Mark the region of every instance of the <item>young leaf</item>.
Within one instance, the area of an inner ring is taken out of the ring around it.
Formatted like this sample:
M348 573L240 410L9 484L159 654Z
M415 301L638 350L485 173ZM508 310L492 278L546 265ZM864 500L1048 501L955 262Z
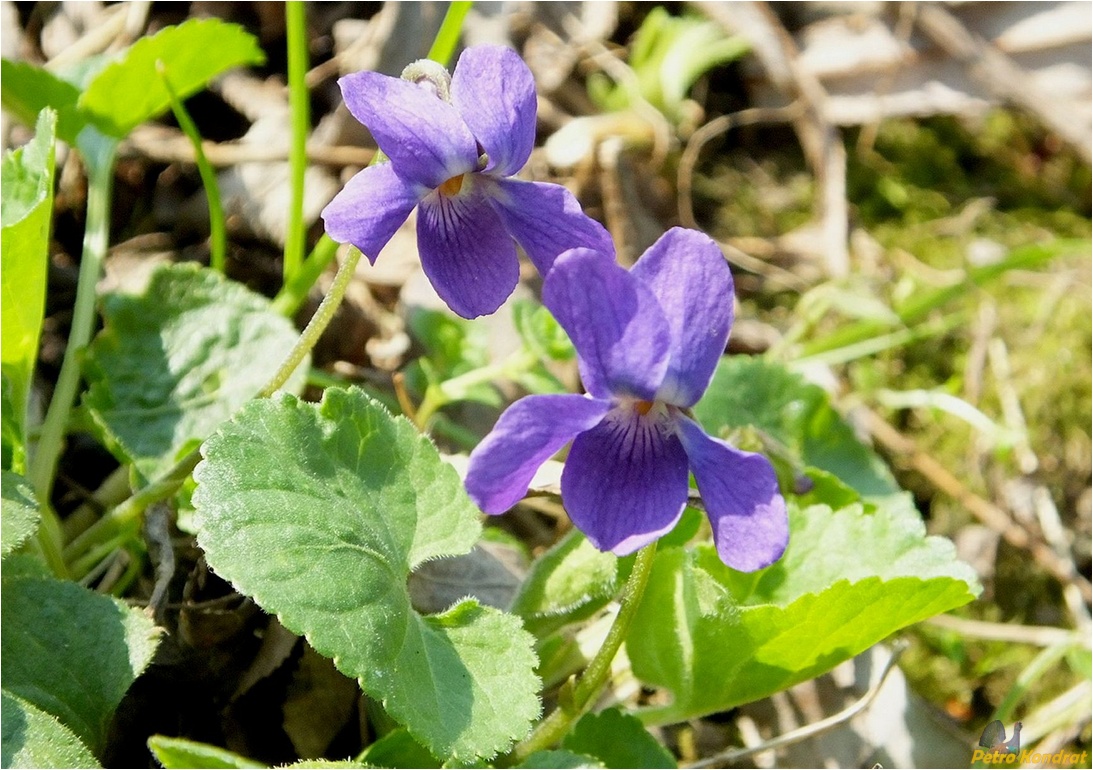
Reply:
M149 662L158 640L152 621L122 603L69 582L10 574L6 560L2 581L3 601L0 605L0 657L4 662L0 674L0 687L56 718L95 753L102 747L113 711L134 679Z
M303 403L289 395L249 404L204 444L204 460L194 471L198 486L192 500L203 521L199 539L211 567L295 632L304 634L317 651L332 658L435 756L460 760L493 755L524 735L539 712L532 640L515 617L465 600L439 615L422 616L413 610L406 584L408 573L427 560L470 551L480 534L479 513L467 497L456 471L441 460L434 446L403 418L395 418L360 391L328 389L319 405Z
M694 407L695 415L710 434L725 436L730 430L750 425L760 429L789 448L803 463L831 473L864 496L885 496L898 492L898 486L880 458L856 438L851 428L833 408L823 390L777 364L758 358L735 356L722 358L704 398Z
M99 764L95 758L73 733L54 717L6 691L1 691L0 699L0 767L9 768L99 768Z
M578 531L574 529L534 562L513 603L511 610L525 619L529 629L538 636L542 637L566 625L589 617L614 598L625 579L625 574L620 575L620 560L612 553L599 551ZM632 559L626 562L627 569L632 563Z
M224 770L262 768L266 766L251 759L219 747L185 739L156 735L149 738L147 744L159 763L167 770L198 768L202 770L222 769Z
M79 108L105 132L119 138L126 136L134 127L166 111L170 104L170 96L158 73L157 62L161 62L178 97L183 100L205 87L212 79L233 67L264 62L265 57L256 39L241 27L214 19L192 19L177 26L167 27L154 35L139 40L93 78L79 99Z
M643 720L649 723L673 722L721 711L769 695L827 671L906 626L971 601L979 592L972 569L955 560L953 546L942 538L925 538L925 528L912 507L905 504L893 504L866 515L858 505L832 513L825 505L802 510L791 505L791 542L782 560L758 574L740 574L723 565L710 545L690 551L673 547L658 552L645 597L627 639L627 650L638 679L672 690L674 703L650 710Z
M80 91L77 86L44 69L25 62L16 62L4 58L0 63L0 79L4 83L0 93L3 106L21 122L28 126L35 125L43 109L51 109L57 113L56 136L70 145L75 145L79 134L87 124L87 120L77 107Z
M545 307L527 300L520 300L513 303L513 321L517 331L526 347L540 357L558 360L571 360L577 354L565 331Z
M563 741L563 748L573 752L598 758L606 768L677 768L677 763L671 753L648 732L639 719L614 706L599 713L589 713L583 716Z
M4 403L5 436L10 438L13 468L23 470L25 454L25 412L32 375L38 352L38 343L45 303L49 235L53 203L54 151L57 114L51 110L44 110L38 115L35 137L25 146L5 155L0 170L3 205L0 210L0 311L2 318L2 339L0 343L0 369L7 381L8 390Z
M398 728L382 736L367 747L358 758L365 766L389 768L441 768L441 764L436 758L410 736L409 732L403 728Z
M39 517L38 508L30 483L20 475L4 470L0 476L0 495L2 495L2 509L0 509L0 556L6 556L36 532Z
M288 320L271 310L269 300L213 271L189 263L158 269L143 295L109 295L104 302L105 328L92 343L86 365L90 386L83 400L101 434L101 438L122 462L133 464L143 479L150 479L169 468L180 455L209 434L264 386L299 335ZM306 366L300 366L285 388L299 392L306 376Z

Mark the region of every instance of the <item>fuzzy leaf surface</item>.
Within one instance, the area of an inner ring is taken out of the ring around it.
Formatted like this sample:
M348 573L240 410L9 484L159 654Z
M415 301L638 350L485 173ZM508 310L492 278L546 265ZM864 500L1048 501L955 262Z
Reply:
M148 739L148 747L155 756L157 761L167 770L198 768L202 770L245 770L255 768L263 768L267 766L246 757L216 746L186 739L155 735Z
M7 768L97 768L101 765L74 733L59 722L56 718L5 690L0 693L0 766Z
M542 636L566 625L589 617L613 599L626 578L633 559L621 560L612 553L599 551L578 530L574 529L534 562L512 605L512 611L521 616L536 635Z
M606 768L677 768L677 763L671 753L650 734L639 719L613 706L598 713L590 713L583 715L562 743L564 748L575 753L596 757Z
M210 434L265 385L299 335L289 321L272 310L267 299L211 270L187 263L156 270L145 292L139 295L112 294L104 302L105 327L91 345L86 369L90 386L83 400L106 444L120 461L132 464L146 481L171 467L179 456ZM300 366L284 389L297 392L303 388L306 366Z
M2 494L2 509L0 509L0 556L6 556L33 535L37 528L39 517L38 507L31 485L25 478L9 471L3 471L0 480L0 494Z
M832 512L827 506L814 506L803 510L791 505L791 539L784 558L761 572L744 574L724 566L711 545L694 549L668 548L658 553L644 599L627 639L627 649L637 678L673 691L674 704L648 712L645 722L677 721L720 711L764 697L825 672L904 627L972 601L980 591L971 568L956 560L953 545L943 538L927 537L920 517L903 497L868 514L858 505Z
M154 626L143 614L117 601L70 582L11 573L5 568L2 580L3 601L0 605L0 656L3 660L0 682L4 690L55 717L94 753L101 749L112 714L131 683L149 662L159 639Z
M161 62L179 99L183 100L202 89L214 78L233 67L264 62L265 57L255 38L239 26L214 19L192 19L176 26L166 27L154 35L140 39L94 77L80 96L78 104L82 111L106 133L119 138L126 136L134 127L166 111L170 105L170 95L159 74L156 62Z
M289 395L250 404L206 442L195 476L198 486L193 499L203 524L198 538L212 568L309 642L372 695L432 754L461 761L495 754L526 733L539 711L532 640L516 617L464 600L440 614L423 616L413 610L406 582L410 571L427 560L470 551L481 532L478 515L454 469L441 460L434 446L403 418L395 418L361 391L328 389L319 405L304 403Z

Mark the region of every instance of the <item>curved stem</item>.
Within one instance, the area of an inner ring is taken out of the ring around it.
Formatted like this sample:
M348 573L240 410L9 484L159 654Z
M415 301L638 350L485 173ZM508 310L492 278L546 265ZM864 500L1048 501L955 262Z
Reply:
M592 706L608 679L613 661L628 632L645 591L656 553L656 541L639 551L629 578L624 588L618 613L601 648L572 688L568 704L565 700L524 740L516 746L507 758L515 763L521 762L536 751L546 749L555 744L569 731L574 722Z
M208 199L210 234L210 267L221 273L225 272L226 250L226 234L225 219L216 175L204 152L200 132L170 82L169 75L162 61L156 61L157 70L169 96L171 109L181 129L190 141L194 150L196 164Z
M306 75L308 64L308 48L305 9L302 0L292 0L285 4L288 68L288 85L292 132L289 158L291 195L286 224L286 233L283 263L283 277L286 282L292 279L299 269L304 255L306 231L303 220L304 179L307 165L306 143L310 125L309 94L306 82Z
M312 349L331 321L343 297L354 274L361 255L358 249L350 248L345 260L339 267L330 289L294 347L269 382L257 396L261 398L270 396L283 385Z

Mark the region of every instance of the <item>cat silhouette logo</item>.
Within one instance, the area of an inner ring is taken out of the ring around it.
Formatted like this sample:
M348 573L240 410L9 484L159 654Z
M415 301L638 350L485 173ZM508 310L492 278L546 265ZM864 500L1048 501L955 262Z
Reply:
M1016 754L1020 753L1020 732L1023 724L1019 721L1014 724L1012 736L1007 740L1003 723L999 720L993 720L985 728L977 744L991 753Z

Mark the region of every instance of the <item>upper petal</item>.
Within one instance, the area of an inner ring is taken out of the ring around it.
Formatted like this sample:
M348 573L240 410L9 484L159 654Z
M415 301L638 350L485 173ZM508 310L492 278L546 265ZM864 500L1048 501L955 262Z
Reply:
M471 453L465 486L472 499L485 512L491 514L503 513L523 498L537 469L576 435L596 425L611 407L610 403L573 394L528 396L512 404L502 415L493 429Z
M741 451L722 441L709 437L698 424L682 416L676 425L713 529L715 544L722 561L732 568L747 572L764 568L778 560L787 546L789 537L788 518L784 499L780 493L775 473L769 461L763 455Z
M663 380L668 363L671 338L668 324L652 292L629 273L604 254L580 248L567 251L557 259L544 284L543 301L570 336L577 351L582 380L588 392L599 398L628 396L644 400L652 400Z
M489 157L488 171L507 176L518 172L527 161L535 141L537 103L534 80L531 71L516 52L509 48L498 46L476 46L467 49L461 54L452 76L451 95L453 104Z
M337 242L353 244L373 263L380 252L422 198L429 192L428 188L409 182L396 174L392 163L382 163L365 169L355 175L321 212L327 234Z
M519 264L514 243L493 209L480 194L473 189L475 175L467 175L463 192L453 197L433 192L423 200L418 211L418 246L423 269L439 295L453 311L466 319L494 312L514 290L519 277Z
M717 244L704 233L676 227L669 230L647 250L632 268L631 273L652 290L662 308L671 330L672 340L671 355L666 376L658 397L679 406L691 406L699 400L709 384L719 359L724 351L733 320L733 278L727 262Z
M687 459L679 440L654 413L642 415L630 407L617 407L595 427L577 436L567 458L562 476L562 499L571 520L597 548L625 555L651 542L672 528L681 515L687 499Z
M507 179L498 179L494 182L496 191L491 200L509 232L523 248L542 276L547 275L558 255L571 248L584 247L609 255L615 253L610 235L600 223L585 214L576 198L565 187L556 184Z
M476 168L478 155L474 136L453 105L442 100L425 86L374 72L361 72L342 77L339 82L346 105L352 114L369 129L381 150L391 159L400 175L434 189L448 179Z

